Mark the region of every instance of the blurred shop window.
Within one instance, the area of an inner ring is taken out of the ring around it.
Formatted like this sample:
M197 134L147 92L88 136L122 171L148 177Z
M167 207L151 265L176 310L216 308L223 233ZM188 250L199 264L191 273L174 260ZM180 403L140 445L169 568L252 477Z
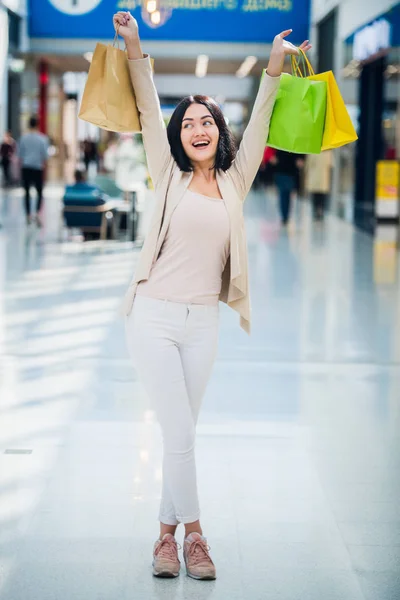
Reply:
M386 160L395 160L398 158L397 153L396 128L398 113L398 108L396 102L387 102L383 114L383 132L384 150L383 155Z
M337 207L337 212L339 216L349 222L353 221L353 204L355 173L355 158L356 144L351 144L338 149L337 153L338 157L339 177L339 195ZM358 105L354 105L346 104L346 107L356 131L358 132L359 126L359 109Z
M19 51L20 39L20 33L21 17L10 10L8 10L8 26L9 32L8 30L9 40L9 53L13 53Z
M396 149L396 154L399 160L400 158L400 102L398 102L397 111L396 110L395 129Z

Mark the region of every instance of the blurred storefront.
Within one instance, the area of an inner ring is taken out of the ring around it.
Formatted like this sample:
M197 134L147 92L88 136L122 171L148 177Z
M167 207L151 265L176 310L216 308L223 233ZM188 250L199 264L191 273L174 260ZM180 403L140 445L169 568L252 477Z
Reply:
M332 199L332 208L335 213L352 222L365 231L374 233L377 222L376 179L377 162L382 159L399 160L399 114L400 50L400 24L398 0L383 0L378 4L370 0L354 0L350 2L313 0L313 20L316 25L319 57L318 70L333 69L342 92L348 109L359 135L358 142L335 151L335 169Z
M363 230L373 233L377 222L398 223L399 217L399 205L398 190L396 201L390 203L389 198L383 198L378 185L379 173L389 173L391 161L396 171L396 163L400 158L398 151L400 141L396 139L396 122L399 116L400 66L400 3L356 31L347 41L346 55L350 59L346 68L350 75L356 76L358 84L359 136L355 160L354 199L354 223ZM385 169L381 161L387 161Z
M22 74L25 68L25 60L20 56L24 43L24 3L19 0L0 0L0 136L2 136L5 130L10 130L14 138L18 138L20 133L19 107L19 103L21 91L21 82Z

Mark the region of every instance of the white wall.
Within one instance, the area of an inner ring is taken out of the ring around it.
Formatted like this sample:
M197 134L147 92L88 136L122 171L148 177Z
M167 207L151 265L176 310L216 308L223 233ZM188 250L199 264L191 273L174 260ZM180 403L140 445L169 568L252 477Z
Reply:
M398 3L398 0L313 0L312 11L312 20L315 25L336 7L339 7L338 34L340 40L344 40L362 25L366 24Z
M7 67L8 45L8 14L5 8L0 4L0 139L2 139L6 127L7 115L7 98L8 86Z
M0 138L1 140L7 125L7 108L8 86L8 17L7 8L14 12L22 17L21 30L21 49L27 49L26 17L26 0L0 0Z

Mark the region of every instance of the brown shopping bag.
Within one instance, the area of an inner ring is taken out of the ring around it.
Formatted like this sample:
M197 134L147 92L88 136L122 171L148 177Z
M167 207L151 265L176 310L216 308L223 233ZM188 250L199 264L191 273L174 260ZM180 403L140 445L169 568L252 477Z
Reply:
M141 128L136 101L130 78L126 52L115 47L115 39L113 45L96 44L83 95L79 114L79 118L98 126L103 129L115 132L140 132Z

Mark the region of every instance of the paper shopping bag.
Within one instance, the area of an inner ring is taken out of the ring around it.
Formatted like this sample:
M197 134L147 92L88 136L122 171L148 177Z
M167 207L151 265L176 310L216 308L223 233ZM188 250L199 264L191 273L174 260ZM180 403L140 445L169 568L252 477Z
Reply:
M309 154L319 154L321 150L324 128L327 97L327 83L323 81L313 81L309 79L283 73L281 79L270 123L269 134L266 143L270 147L294 153Z
M358 138L350 117L332 71L328 71L320 74L310 76L309 79L313 81L326 81L327 85L327 105L324 134L322 144L322 150L337 148L346 144L356 141Z
M338 147L354 141L358 139L354 128L332 71L325 72L320 74L315 74L311 65L304 51L300 49L300 57L298 59L292 55L292 71L294 71L301 77L307 76L311 81L325 81L327 84L327 106L324 131L322 146L322 151Z
M134 92L130 78L126 52L110 45L98 43L95 48L84 91L79 114L79 118L98 126L103 129L116 132L141 132L140 120Z

